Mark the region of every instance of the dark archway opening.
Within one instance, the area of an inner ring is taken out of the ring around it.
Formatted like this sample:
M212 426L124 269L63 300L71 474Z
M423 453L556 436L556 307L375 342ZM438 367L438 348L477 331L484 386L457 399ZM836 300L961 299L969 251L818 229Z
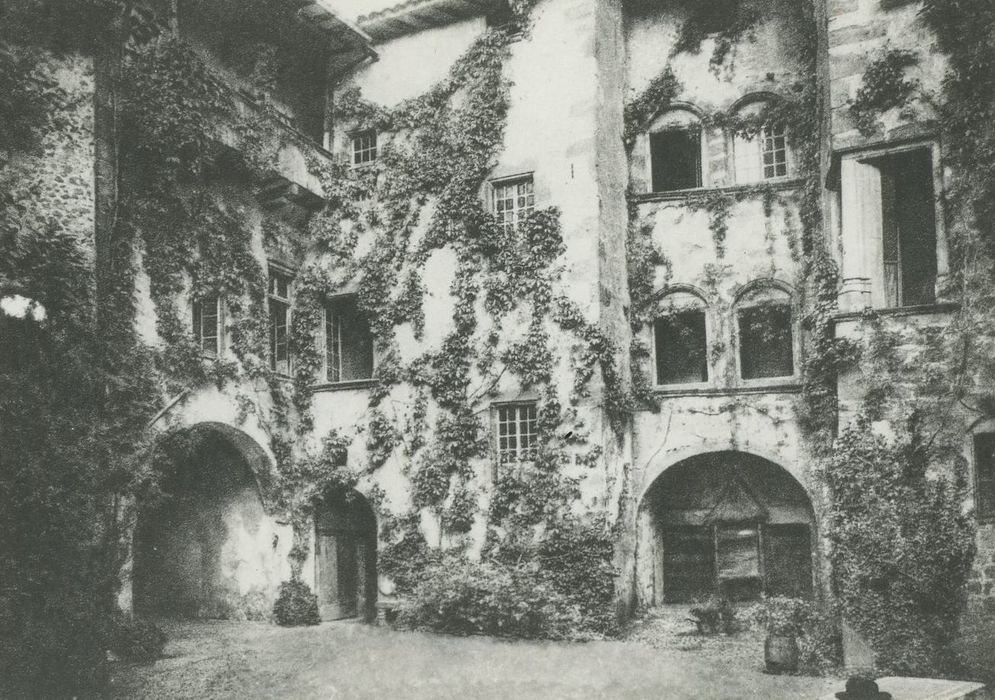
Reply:
M157 494L146 499L140 509L135 535L133 584L135 610L143 614L172 617L224 618L253 615L245 610L244 582L253 574L250 554L246 554L245 530L257 531L265 514L259 495L258 486L245 459L231 441L217 431L207 428L195 428L169 437L161 451L161 483ZM264 601L257 601L260 615L269 604Z
M320 613L323 620L330 620L357 617L368 620L374 619L377 590L376 557L377 533L375 516L368 502L355 491L333 490L316 503L315 514L316 539L315 544L315 577Z
M646 500L654 530L654 603L689 603L716 594L734 601L757 600L762 594L810 597L813 592L813 555L815 524L811 503L803 487L781 467L757 456L734 452L719 452L689 458L666 471L647 492Z

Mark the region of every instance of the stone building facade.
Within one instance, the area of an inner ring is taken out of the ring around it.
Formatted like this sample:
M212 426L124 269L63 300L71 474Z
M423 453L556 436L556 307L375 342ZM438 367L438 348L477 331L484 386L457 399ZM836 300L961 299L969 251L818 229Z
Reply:
M799 417L810 342L804 319L814 304L806 275L805 206L815 180L826 248L840 269L836 334L862 340L872 308L877 323L907 340L900 347L914 362L931 330L948 323L957 301L946 284L948 251L940 202L946 176L933 107L923 98L883 112L871 137L857 128L850 107L868 67L886 50L909 50L919 59L907 69L925 90L938 88L946 64L917 15L919 3L878 0L815 0L810 8L791 2L721 2L703 15L695 3L606 0L538 0L502 67L511 88L499 147L478 194L484 208L512 231L534 211L556 207L563 239L552 290L613 344L619 388L597 370L578 388L576 366L585 362L574 327L535 316L525 302L497 322L477 303L474 339L499 356L526 343L537 323L553 352L549 383L566 410L555 431L579 494L571 512L606 517L616 538L618 611L689 601L716 591L746 601L764 592L806 596L829 591L826 545L820 534L823 492L814 470L814 446ZM318 450L328 434L347 438L344 465L359 476L353 491L320 494L303 544L268 488L279 476L269 396L245 409L252 382L182 389L167 399L154 429L199 435L196 449L163 484L176 500L138 511L121 600L122 606L200 614L264 613L292 571L292 548L305 547L299 575L317 592L325 618L370 615L375 599L392 596L394 585L377 567L384 514L417 512L420 529L432 547L484 547L489 507L504 469L529 468L547 395L513 372L473 370L469 403L485 444L454 479L476 504L467 527L451 532L437 508L417 506L412 483L447 412L402 376L373 402L386 362L415 366L420 357L447 351L458 320L462 261L452 247L429 248L420 264L425 328L403 319L389 348L379 343L357 300L364 281L357 260L377 252L376 227L340 222L353 237L352 262L293 244L292 236L270 234L269 222L306 232L334 193L320 174L335 163L359 180L406 138L404 130L375 129L335 114L336 97L357 87L366 100L391 110L433 89L480 36L508 20L504 3L487 0L412 0L347 23L321 3L274 3L283 50L297 53L293 70L280 74L269 99L285 117L277 163L266 185L237 200L254 224L252 251L266 273L270 367L289 386L295 360L291 333L302 268L319 266L335 288L324 304L309 403L313 422L299 449ZM53 134L23 183L64 195L50 208L69 218L99 260L106 199L114 196L113 134L101 60L79 55L52 66L53 75L80 100L67 102L75 136ZM964 451L970 462L979 521L979 553L970 589L974 603L995 600L995 469L987 424L972 424L965 414ZM230 356L233 325L222 297L195 298L187 288L175 303L207 362ZM173 29L219 67L226 63L211 30L239 19L231 3L202 16L182 1ZM778 121L755 124L749 119L810 88L817 107L814 159L802 157L800 135ZM161 344L150 280L138 264L139 331L150 345ZM863 401L865 382L859 367L839 378L839 424L845 424ZM613 390L630 391L640 375L654 405L626 410L620 428L610 405ZM628 112L668 69L675 88L636 121ZM652 254L642 298L632 289L632 244L638 237ZM414 244L430 234L437 196L428 196L424 216L405 224ZM729 33L740 4L762 7L762 18L741 34ZM385 420L393 437L385 453L377 437ZM684 29L692 19L701 30L691 41ZM267 28L245 20L247 35Z

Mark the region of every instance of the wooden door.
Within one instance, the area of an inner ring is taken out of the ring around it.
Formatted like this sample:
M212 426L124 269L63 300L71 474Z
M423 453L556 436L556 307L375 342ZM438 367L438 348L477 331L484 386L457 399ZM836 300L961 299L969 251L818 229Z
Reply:
M695 600L709 595L715 591L716 583L713 534L710 527L673 527L664 531L663 539L664 553L663 573L664 579L664 603L689 603Z
M765 587L767 595L782 595L794 597L811 597L813 590L811 529L806 525L798 524L768 526L764 532L765 556Z
M323 620L333 620L357 616L360 607L358 584L359 580L357 548L355 537L348 533L318 533L316 547L316 573L320 615Z

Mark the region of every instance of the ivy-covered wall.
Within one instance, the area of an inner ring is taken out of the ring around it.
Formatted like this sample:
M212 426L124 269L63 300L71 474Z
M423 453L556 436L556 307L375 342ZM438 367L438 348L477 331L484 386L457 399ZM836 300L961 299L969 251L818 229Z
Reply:
M700 7L677 2L661 5L637 2L628 18L626 143L630 169L629 285L632 296L632 354L638 394L647 401L633 416L633 457L629 516L623 541L635 579L635 597L642 606L662 599L662 583L655 572L660 546L646 493L665 471L694 455L728 451L758 455L778 465L804 486L812 502L818 505L820 489L814 474L811 443L800 423L803 366L808 350L801 320L810 304L809 262L818 227L802 213L811 208L810 180L817 175L817 130L803 119L789 117L792 153L788 176L762 183L736 183L734 134L749 130L751 100L766 100L768 105L795 104L794 110L814 114L814 27L803 3L754 2L730 3L720 30L702 33L696 24ZM794 371L791 376L762 380L742 378L739 330L736 319L737 300L751 287L787 290L793 307ZM675 386L657 385L652 320L673 310L667 292L696 298L706 314L708 381ZM666 128L668 113L701 128L701 189L653 193L650 133Z

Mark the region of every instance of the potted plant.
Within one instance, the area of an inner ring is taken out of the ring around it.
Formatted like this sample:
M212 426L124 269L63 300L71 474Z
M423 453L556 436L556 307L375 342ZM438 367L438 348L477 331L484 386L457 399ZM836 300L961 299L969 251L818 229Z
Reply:
M754 614L755 620L766 629L765 648L765 665L768 673L792 673L798 669L799 657L798 637L802 634L808 605L804 600L778 596L764 598L757 606Z

